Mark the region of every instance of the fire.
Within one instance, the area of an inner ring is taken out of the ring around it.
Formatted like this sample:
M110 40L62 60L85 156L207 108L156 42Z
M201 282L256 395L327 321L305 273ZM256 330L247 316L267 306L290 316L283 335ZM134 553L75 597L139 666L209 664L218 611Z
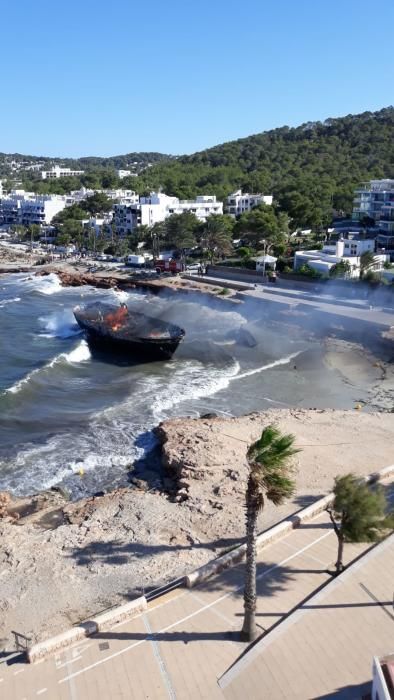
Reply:
M126 306L121 306L118 310L113 313L109 314L105 317L105 322L110 326L113 331L117 331L123 326L125 321L128 314L128 310Z

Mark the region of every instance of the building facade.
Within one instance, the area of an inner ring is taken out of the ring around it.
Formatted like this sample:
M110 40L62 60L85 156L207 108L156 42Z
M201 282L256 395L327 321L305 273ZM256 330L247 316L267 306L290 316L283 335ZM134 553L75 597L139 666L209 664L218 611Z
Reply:
M387 213L387 208L394 205L394 179L383 179L381 180L373 180L363 184L360 188L356 189L353 206L353 213L352 217L354 221L359 221L364 217L370 217L376 222L380 222Z
M324 245L322 250L303 250L295 252L294 263L294 271L299 270L303 265L307 265L324 276L329 276L331 269L337 264L344 261L349 262L349 276L355 278L360 277L360 259L362 254L368 251L375 253L375 241L370 239L358 239L346 240L340 239L334 244L328 244ZM384 253L374 254L375 262L373 269L375 271L379 271L383 269L384 264L388 259L388 255Z
M180 200L176 197L171 197L163 193L156 193L152 192L149 196L141 196L138 201L131 203L127 203L122 201L114 206L114 219L117 232L123 235L131 232L140 225L151 227L156 223L160 223L173 214L181 214L185 212L192 212L200 221L204 221L211 215L216 215L223 214L223 203L217 201L215 196L205 195L198 196L195 200Z
M47 171L42 171L41 174L42 179L56 179L64 177L73 177L83 175L85 171L81 170L71 170L70 168L66 168L59 166L54 166L51 170Z
M137 173L131 171L131 170L120 169L116 171L118 178L121 179L128 177L136 177L137 175Z
M242 190L238 190L227 197L226 208L226 212L232 216L238 216L246 212L263 203L268 205L272 205L273 199L273 195L254 194L242 193Z
M0 224L5 225L21 225L28 226L32 224L36 224L41 225L50 223L56 214L63 210L67 205L67 197L58 195L39 195L21 190L14 190L8 195L1 197L0 202Z

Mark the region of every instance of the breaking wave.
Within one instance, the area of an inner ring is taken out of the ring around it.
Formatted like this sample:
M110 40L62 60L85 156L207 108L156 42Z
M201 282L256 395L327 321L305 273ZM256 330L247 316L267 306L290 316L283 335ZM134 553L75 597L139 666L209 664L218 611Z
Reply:
M56 356L50 361L42 366L34 369L10 387L4 390L4 393L10 393L15 394L21 391L25 385L29 383L32 379L36 375L54 367L58 363L65 360L66 362L73 363L79 363L90 359L90 351L87 343L85 340L81 340L77 347L68 353L61 353Z
M0 302L0 308L2 308L7 305L13 303L15 303L21 301L21 299L20 297L16 297L12 299L7 299Z
M80 330L75 320L73 313L71 309L66 309L54 313L48 316L39 318L39 322L44 326L44 330L41 334L42 337L57 338L65 339L80 334Z
M267 364L260 367L243 372L234 377L234 379L240 379L248 377L266 370L271 369L277 366L288 364L291 360L298 356L302 351L298 351L293 353L286 357L279 359Z
M58 292L62 290L62 286L58 277L55 273L51 273L46 276L38 276L34 277L30 276L21 278L20 282L27 284L29 288L41 294L47 295L51 295Z

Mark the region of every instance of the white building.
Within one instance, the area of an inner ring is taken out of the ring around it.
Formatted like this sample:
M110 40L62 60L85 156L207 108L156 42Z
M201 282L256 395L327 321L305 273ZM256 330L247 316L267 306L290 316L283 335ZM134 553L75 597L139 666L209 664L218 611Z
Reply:
M88 219L82 221L82 224L86 230L91 230L97 237L102 233L110 233L113 216L112 211L103 217L91 217Z
M116 200L121 203L130 204L134 204L139 202L139 197L133 190L119 189L115 189L111 190L97 190L105 195L109 198L107 199Z
M156 193L152 192L148 197L141 196L138 201L130 204L122 202L115 205L114 209L115 213L115 223L117 231L121 234L127 234L137 227L143 225L151 227L155 224L163 221L170 216L174 214L180 214L188 211L192 213L201 221L205 221L211 214L223 214L223 203L217 201L215 196L203 195L199 196L194 200L180 200L176 197L171 197L163 193Z
M360 258L362 254L368 251L374 252L375 244L374 240L346 240L340 239L334 245L328 244L324 245L322 250L312 250L296 251L294 259L294 270L296 271L306 264L317 272L325 276L329 275L332 268L337 264L343 261L347 261L350 265L349 276L355 278L359 277L360 273ZM385 262L389 260L389 256L385 254L375 254L375 260L374 271L382 270Z
M273 199L273 195L254 194L242 193L241 188L227 197L226 212L235 217L249 211L255 207L263 203L268 205L272 205Z
M175 213L180 214L188 211L194 214L200 221L204 221L211 215L223 215L223 203L216 200L216 196L212 195L198 195L195 200L178 200L178 201L174 208L170 206L169 211L170 215Z
M0 224L13 225L47 224L51 222L55 215L64 209L67 205L67 197L58 195L39 195L21 190L13 190L9 195L1 197L0 202Z
M120 169L116 171L119 179L122 179L126 177L136 177L137 175L138 174L129 170Z
M72 170L69 168L65 168L57 165L52 167L52 169L48 171L42 171L41 174L42 179L56 179L64 177L71 177L83 175L85 171L81 170Z

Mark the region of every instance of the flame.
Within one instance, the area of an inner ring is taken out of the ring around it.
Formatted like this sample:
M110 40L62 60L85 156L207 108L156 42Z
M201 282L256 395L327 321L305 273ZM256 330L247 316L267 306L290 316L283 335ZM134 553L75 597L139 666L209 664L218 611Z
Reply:
M128 311L127 307L122 306L113 313L109 314L105 317L105 321L110 327L113 331L117 331L123 326L127 316L128 316Z

